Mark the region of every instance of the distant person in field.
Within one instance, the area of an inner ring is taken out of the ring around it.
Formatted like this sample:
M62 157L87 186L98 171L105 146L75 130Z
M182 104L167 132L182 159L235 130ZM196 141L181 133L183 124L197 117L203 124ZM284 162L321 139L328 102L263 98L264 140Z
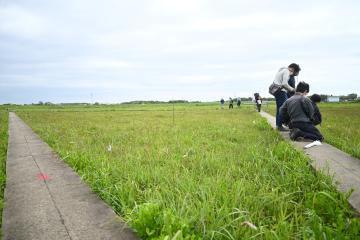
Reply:
M314 110L314 115L312 121L314 124L315 125L321 124L322 120L322 116L318 107L317 104L321 102L321 96L317 94L313 94L310 98L310 101L311 99Z
M237 107L239 108L241 104L241 98L239 96L237 99Z
M224 107L224 104L225 102L223 98L221 98L220 103L221 109L225 108Z
M298 64L294 63L291 63L288 67L284 67L280 68L278 72L276 74L275 78L273 82L276 84L281 86L281 89L274 94L274 95L276 102L276 122L277 130L282 131L288 131L287 129L282 126L282 121L281 117L279 113L280 108L288 98L287 93L288 92L295 92L295 89L291 86L289 84L289 80L291 76L297 76L301 70Z
M233 109L233 100L230 96L229 101L229 109Z
M255 93L254 96L254 98L256 106L257 111L260 112L261 110L262 99L259 94L260 93Z
M309 139L314 141L317 140L323 141L323 137L319 130L315 127L314 120L313 121L315 112L312 101L306 97L309 91L309 84L303 82L299 82L298 86L297 84L295 95L290 98L286 100L284 104L280 107L279 113L283 122L282 123L288 124L291 128L290 135L290 139L295 141L296 140Z
M260 96L259 96L257 100L256 101L257 111L260 112L261 110L262 100Z

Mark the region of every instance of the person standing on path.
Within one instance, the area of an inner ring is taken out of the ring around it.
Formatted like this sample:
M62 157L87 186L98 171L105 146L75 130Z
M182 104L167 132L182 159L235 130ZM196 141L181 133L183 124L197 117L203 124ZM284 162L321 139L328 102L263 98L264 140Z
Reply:
M254 100L256 105L256 109L259 113L261 110L262 99L259 94L259 93L254 93Z
M280 108L288 98L287 96L287 92L295 92L295 89L288 84L289 80L291 76L297 76L301 70L298 64L294 63L291 63L287 68L285 67L280 68L279 70L276 74L275 78L273 82L276 84L281 86L281 90L276 92L274 96L275 96L276 104L276 122L277 130L282 131L288 131L282 125L282 120L280 115L279 114L279 110Z
M260 112L261 110L262 100L260 96L259 96L256 101L257 111Z
M297 84L295 95L290 98L286 100L279 110L279 114L284 123L288 122L292 128L290 132L290 140L299 140L299 138L311 139L312 141L318 140L323 141L323 137L319 130L315 127L314 122L314 116L315 112L312 101L305 96L309 93L309 84L303 82L299 82L298 86Z

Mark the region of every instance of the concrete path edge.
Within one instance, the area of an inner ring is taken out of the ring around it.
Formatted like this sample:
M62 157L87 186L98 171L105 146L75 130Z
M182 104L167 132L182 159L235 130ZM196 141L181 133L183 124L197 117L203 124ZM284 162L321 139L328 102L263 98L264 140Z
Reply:
M14 113L9 113L9 135L6 168L7 177L4 198L3 223L3 240L37 239L56 240L71 239L69 240L107 239L134 240L138 238L135 234L115 212L95 194L65 162L45 143Z

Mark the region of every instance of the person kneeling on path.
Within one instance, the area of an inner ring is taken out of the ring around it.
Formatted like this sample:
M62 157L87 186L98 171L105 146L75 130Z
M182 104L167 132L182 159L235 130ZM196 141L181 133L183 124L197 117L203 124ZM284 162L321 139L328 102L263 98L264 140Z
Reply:
M323 141L323 137L318 129L314 126L314 115L315 111L311 100L306 97L309 91L309 84L301 82L297 85L295 94L284 103L280 109L279 113L285 124L287 123L291 129L290 134L290 140L299 140L303 138L307 139Z
M314 108L314 112L313 121L314 125L316 125L321 124L322 120L322 116L318 107L317 104L321 102L321 96L317 94L313 94L310 98L311 101Z

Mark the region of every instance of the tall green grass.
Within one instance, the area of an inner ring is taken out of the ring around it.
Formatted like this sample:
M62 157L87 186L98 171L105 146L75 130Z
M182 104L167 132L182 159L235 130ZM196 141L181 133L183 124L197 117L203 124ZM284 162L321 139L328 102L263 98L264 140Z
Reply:
M77 171L82 178L132 226L142 239L335 239L353 239L359 237L360 225L358 220L353 218L345 196L335 190L330 178L320 173L314 174L309 166L307 157L295 150L287 143L253 110L243 108L232 110L220 110L176 111L174 117L172 111L49 112L44 111L30 112L19 112L20 116L47 142L54 148L69 165Z
M321 103L318 105L323 117L323 122L319 128L319 129L324 136L326 142L360 159L360 128L357 126L360 126L360 103ZM276 110L275 105L271 105L266 109L264 110L271 114L275 115Z
M360 158L360 103L337 103L333 104L319 104L320 109L323 114L323 122L319 129L324 134L326 142L327 142L348 153L355 157Z
M11 105L6 107L12 111L50 111L79 112L84 112L88 111L92 112L101 111L101 112L108 111L150 111L154 110L159 111L172 111L174 104L170 103L148 104L117 104L87 105L81 104L67 105L63 105L59 104L55 105ZM220 108L219 104L214 102L206 102L202 103L176 103L177 110L182 110L213 109Z
M0 110L0 216L2 216L2 213L4 201L4 191L6 180L6 158L7 154L8 134L8 112L3 110ZM2 221L2 217L0 220L0 227L2 222ZM0 237L1 239L1 235L0 233Z

